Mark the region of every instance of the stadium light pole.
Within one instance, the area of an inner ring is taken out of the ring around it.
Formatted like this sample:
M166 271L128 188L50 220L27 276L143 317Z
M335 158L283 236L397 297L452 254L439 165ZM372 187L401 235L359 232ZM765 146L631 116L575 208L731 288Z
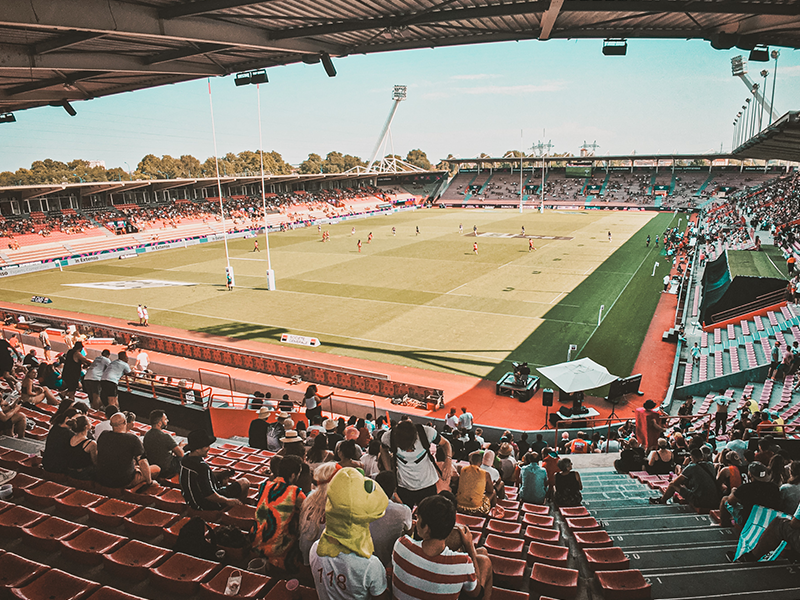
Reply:
M778 59L780 55L780 52L774 49L771 53L771 57L775 60L775 65L773 73L773 83L771 95L770 108L770 126L773 122L773 112L775 89L776 79L777 77Z
M268 290L275 290L275 274L271 267L271 261L269 241L266 204L265 195L265 182L263 148L261 109L260 94L260 84L256 84L257 93L259 136L260 162L261 188L263 218L265 233L265 242L267 257L268 268L266 273Z
M759 133L762 129L763 120L763 116L765 105L765 103L761 103L759 114ZM768 71L763 69L760 73L763 79L763 89L765 93L766 90Z
M216 176L219 197L220 211L222 219L223 236L226 259L226 277L230 278L232 286L235 286L234 272L230 264L230 260L227 237L227 229L223 203L223 199L222 195L218 156L215 128L211 87L211 80L209 76L208 81L208 87L211 117L212 133L214 152Z

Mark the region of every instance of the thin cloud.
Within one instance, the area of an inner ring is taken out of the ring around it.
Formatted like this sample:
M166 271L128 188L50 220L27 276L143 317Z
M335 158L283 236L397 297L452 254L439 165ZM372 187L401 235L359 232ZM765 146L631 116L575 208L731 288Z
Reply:
M459 93L472 94L519 95L546 92L557 92L566 88L565 82L559 81L553 81L537 85L527 84L523 85L503 86L483 86L460 88Z
M481 73L477 74L471 74L459 75L451 76L450 79L457 80L476 80L495 79L501 76L498 74Z

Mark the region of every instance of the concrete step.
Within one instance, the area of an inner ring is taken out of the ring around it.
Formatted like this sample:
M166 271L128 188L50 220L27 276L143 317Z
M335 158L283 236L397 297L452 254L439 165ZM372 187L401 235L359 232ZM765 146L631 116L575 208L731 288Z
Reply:
M762 598L772 600L795 599L800 598L800 581L797 577L796 568L782 564L757 564L751 565L720 565L702 570L691 570L683 568L678 572L670 573L650 573L646 576L652 587L652 597L664 600L719 598Z
M673 515L667 514L647 519L639 517L617 518L601 518L600 523L609 534L666 530L668 531L707 528L713 525L708 515L690 514L683 514Z
M717 543L702 544L665 549L639 550L626 553L630 561L630 569L649 570L656 571L671 567L686 567L693 568L697 566L719 564L726 562L725 552L735 548L735 543L724 541Z
M615 545L620 547L627 552L637 549L652 549L680 547L697 544L717 543L722 541L729 542L735 547L738 537L731 528L709 527L682 530L658 531L648 531L621 533L611 535Z

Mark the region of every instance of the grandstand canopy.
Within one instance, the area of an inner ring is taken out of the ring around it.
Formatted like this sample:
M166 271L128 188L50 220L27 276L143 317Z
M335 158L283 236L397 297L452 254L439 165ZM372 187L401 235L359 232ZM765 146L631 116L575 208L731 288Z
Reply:
M734 151L733 156L737 158L766 159L779 159L800 162L800 112L794 111L786 114L769 127L751 138Z
M404 2L345 0L335 2L280 0L160 0L136 1L114 0L14 0L4 2L0 17L0 112L76 101L189 80L299 62L316 63L324 53L333 57L395 50L526 39L617 38L706 39L718 48L750 49L756 44L800 48L800 0L462 0L408 0Z

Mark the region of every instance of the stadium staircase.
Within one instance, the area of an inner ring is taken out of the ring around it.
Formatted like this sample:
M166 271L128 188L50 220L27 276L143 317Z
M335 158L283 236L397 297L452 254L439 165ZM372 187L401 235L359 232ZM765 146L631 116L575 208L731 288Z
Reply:
M473 195L470 188L475 180L479 175L479 173L475 173L473 177L469 179L464 188L464 201L466 201Z
M481 194L486 184L492 176L492 173L481 172L476 174L470 181L466 189L464 200L468 201L472 198ZM480 186L477 192L473 192L469 189L475 186Z
M699 364L692 365L689 356L684 357L687 362L680 382L685 385L742 372L769 364L771 348L775 341L779 342L783 352L795 341L800 342L800 310L792 304L782 306L779 310L767 312L765 316L757 316L700 333L700 344L701 352Z
M714 178L715 173L709 172L708 176L702 185L697 190L694 195L699 197L706 188L706 187L710 185Z
M604 196L610 180L611 175L611 171L608 171L605 176L599 195Z
M481 195L485 194L486 190L494 175L494 172L491 172L489 176L485 181L482 186L476 194Z

